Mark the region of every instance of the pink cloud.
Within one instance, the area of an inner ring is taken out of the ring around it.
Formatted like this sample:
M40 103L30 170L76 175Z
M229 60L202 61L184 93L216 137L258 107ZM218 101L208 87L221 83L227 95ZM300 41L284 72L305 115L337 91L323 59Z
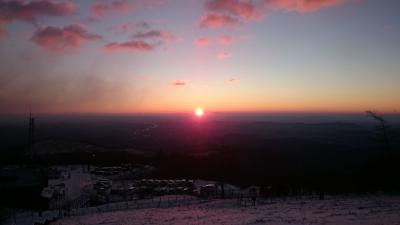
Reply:
M48 50L55 52L59 52L63 53L76 51L82 48L83 43L87 41L92 41L101 39L101 36L88 33L84 27L84 26L77 24L73 24L63 27L56 27L50 26L38 28L31 38L31 40L40 46Z
M147 52L155 50L158 47L169 41L172 41L176 39L175 35L168 31L151 29L149 23L143 23L136 26L143 30L138 31L132 36L131 40L124 42L114 42L104 45L104 49L109 52L115 52L124 50L134 52Z
M110 6L103 2L96 2L92 5L91 10L91 16L95 17L99 17L104 15L105 14L110 11Z
M148 30L150 31L145 31L137 32L134 36L134 38L143 39L158 39L170 41L175 39L176 37L171 32L159 30Z
M200 21L200 27L203 28L218 28L228 26L240 25L240 21L238 18L226 15L222 15L211 13L210 13L205 16L202 17Z
M155 47L157 46L148 43L144 41L138 40L131 40L133 41L121 42L113 42L108 44L104 46L104 49L109 52L125 51L136 52L147 52L155 50Z
M77 5L71 2L57 2L49 0L25 1L20 0L8 1L0 0L0 35L5 33L4 27L6 23L15 20L21 20L29 22L36 22L39 17L48 16L56 17L59 16L64 16L72 14L76 11Z
M206 16L203 16L200 21L200 27L206 27L215 28L229 26L237 25L243 22L247 22L252 21L256 19L261 18L261 13L257 9L256 5L254 4L252 0L208 0L205 5L206 11Z
M220 36L219 39L219 43L223 45L229 45L233 43L233 38L227 35L222 35L224 36Z
M346 2L346 0L264 0L264 5L268 8L273 8L279 10L283 10L288 12L293 11L301 13L304 13L313 12L321 9L335 6L340 5Z
M129 12L134 9L134 6L126 0L116 0L111 3L112 4L112 8L117 12L123 14Z
M206 16L203 16L200 21L200 27L207 28L216 28L241 24L244 24L262 19L266 15L270 14L273 11L282 10L288 12L308 13L320 10L320 9L332 7L348 3L359 4L364 0L261 0L257 1L249 0L208 0L205 5L206 11Z
M187 81L177 80L172 82L171 81L170 85L175 86L182 86L180 87L185 86L189 85L189 82Z
M199 38L195 40L195 44L199 46L205 46L210 44L210 40L207 38Z
M230 52L222 52L218 54L217 57L219 60L224 60L232 57L234 55Z
M131 11L135 8L133 4L132 4L126 0L114 0L110 2L111 1L100 0L98 0L92 5L91 10L91 16L94 17L100 17L110 13L115 12L120 14L124 14Z
M210 0L206 3L206 7L208 11L225 14L229 14L228 15L241 17L248 20L254 19L259 17L260 15L257 11L255 5L254 5L252 0Z
M38 17L45 16L63 16L71 14L76 11L77 5L70 2L56 2L48 0L28 1L15 0L13 1L0 1L0 12L1 12L0 16L2 20L7 21L18 19L28 21L34 21L38 19Z

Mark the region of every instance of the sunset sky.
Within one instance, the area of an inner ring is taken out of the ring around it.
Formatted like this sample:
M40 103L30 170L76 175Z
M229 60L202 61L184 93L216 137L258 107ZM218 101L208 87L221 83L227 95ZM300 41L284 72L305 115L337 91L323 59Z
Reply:
M66 1L38 0L34 1L16 0L0 0L0 113L25 113L31 108L34 112L55 113L84 112L125 113L150 112L160 113L193 111L197 106L213 112L361 112L368 109L384 112L400 112L400 0L164 0L104 0Z

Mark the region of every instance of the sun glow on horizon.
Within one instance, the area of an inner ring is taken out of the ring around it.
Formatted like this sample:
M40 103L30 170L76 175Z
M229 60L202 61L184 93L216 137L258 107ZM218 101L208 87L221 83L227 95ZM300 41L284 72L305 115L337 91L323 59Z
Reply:
M204 110L201 108L196 108L195 113L196 116L198 117L202 117L204 114Z

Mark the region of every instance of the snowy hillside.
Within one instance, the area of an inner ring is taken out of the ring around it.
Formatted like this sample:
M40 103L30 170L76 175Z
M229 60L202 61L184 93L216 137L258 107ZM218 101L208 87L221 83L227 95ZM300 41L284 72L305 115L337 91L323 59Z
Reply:
M271 224L275 225L298 224L336 224L345 225L354 224L377 225L396 225L400 224L400 196L383 196L370 195L366 196L349 196L335 197L329 196L324 200L320 200L308 198L296 198L261 200L255 207L249 206L239 206L237 200L218 200L201 204L168 208L158 208L113 212L77 217L68 218L54 222L53 224L60 225L69 225L82 224L93 225L97 224L110 225L119 225L124 224L128 225L147 224L172 224L179 225L194 224L210 225L225 224L229 225L240 224Z

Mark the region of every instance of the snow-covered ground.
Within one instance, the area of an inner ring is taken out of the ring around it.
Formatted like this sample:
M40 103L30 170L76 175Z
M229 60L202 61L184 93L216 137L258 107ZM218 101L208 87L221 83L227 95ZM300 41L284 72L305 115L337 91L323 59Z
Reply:
M132 225L143 224L174 224L179 225L194 224L211 225L224 224L228 225L243 224L269 224L273 225L302 224L330 224L347 225L351 224L380 225L400 225L400 196L374 195L366 196L329 196L324 200L319 200L308 197L298 198L276 199L261 200L255 207L251 206L244 207L239 205L237 200L217 200L200 204L167 208L155 208L103 213L78 217L72 217L57 221L52 224L59 225L73 225L77 224L81 225L85 224L119 225L128 224Z
M68 200L72 200L76 199L81 196L83 191L84 187L92 184L90 174L87 170L86 165L77 165L71 166L63 166L55 167L59 170L62 171L62 177L59 179L51 179L47 182L51 185L65 184L65 198Z

